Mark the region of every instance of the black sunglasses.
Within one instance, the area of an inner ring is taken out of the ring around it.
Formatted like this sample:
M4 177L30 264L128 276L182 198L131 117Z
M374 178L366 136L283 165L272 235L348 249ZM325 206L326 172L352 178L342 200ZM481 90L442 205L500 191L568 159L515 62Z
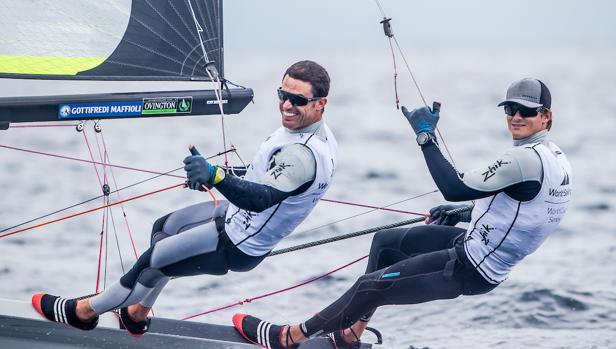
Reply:
M543 107L534 108L530 108L517 103L508 103L504 105L504 110L507 116L514 116L518 111L521 117L534 117L538 115L538 113L543 112L547 110L547 108Z
M279 100L282 102L289 100L293 106L305 106L309 103L320 99L323 97L317 97L309 98L302 95L295 94L282 90L282 87L277 89L277 91Z

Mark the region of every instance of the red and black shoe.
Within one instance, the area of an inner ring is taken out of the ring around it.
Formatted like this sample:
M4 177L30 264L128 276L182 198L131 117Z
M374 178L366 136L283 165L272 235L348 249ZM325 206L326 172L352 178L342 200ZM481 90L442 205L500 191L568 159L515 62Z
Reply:
M279 326L246 314L235 314L232 319L235 329L249 342L260 346L264 348L275 349L297 348L298 346L290 336L289 325ZM282 331L287 326L286 346L280 345L280 340Z
M76 314L77 299L68 299L47 294L35 294L32 298L32 304L37 312L47 319L53 322L63 323L84 331L93 330L97 326L99 317L97 315L94 319L87 321L80 320Z
M132 337L142 337L149 329L150 321L150 317L143 321L136 321L131 318L128 312L128 307L124 307L119 309L120 324L122 329L126 329Z

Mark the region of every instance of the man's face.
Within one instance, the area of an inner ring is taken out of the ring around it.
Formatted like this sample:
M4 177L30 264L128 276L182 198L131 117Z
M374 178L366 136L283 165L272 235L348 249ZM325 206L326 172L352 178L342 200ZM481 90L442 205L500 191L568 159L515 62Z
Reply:
M304 106L294 106L289 100L279 101L279 109L281 113L283 126L291 130L299 130L320 120L324 107L328 101L326 97L310 102ZM312 90L312 85L308 82L298 80L286 75L283 80L282 85L282 90L288 92L310 98L314 97Z
M522 117L518 110L513 116L506 115L508 128L514 140L523 139L547 128L548 121L551 120L552 112L548 110L544 112L539 112L536 116L528 117Z

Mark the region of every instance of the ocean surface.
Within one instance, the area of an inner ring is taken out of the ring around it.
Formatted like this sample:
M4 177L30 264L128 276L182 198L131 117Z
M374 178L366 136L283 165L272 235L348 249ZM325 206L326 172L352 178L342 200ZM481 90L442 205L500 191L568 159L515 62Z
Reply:
M561 225L539 250L521 262L503 284L486 295L407 306L386 306L378 310L371 324L384 334L384 348L616 348L616 161L612 151L616 145L616 49L591 46L534 49L533 55L511 54L511 50L443 48L410 50L409 58L426 99L443 102L439 129L459 171L486 166L512 144L502 109L495 108L511 81L528 76L540 78L552 90L554 121L551 137L570 158L574 172L574 202ZM391 59L386 43L380 48L320 48L290 52L276 51L227 55L225 73L230 80L255 90L255 100L240 115L226 117L226 136L247 162L261 143L280 123L275 91L288 64L307 57L323 64L331 73L332 87L325 118L339 141L338 168L326 198L376 206L393 204L392 209L422 212L444 202L430 177L411 129L394 104ZM0 297L23 300L40 291L72 297L95 292L99 246L103 214L99 211L0 239ZM334 269L368 253L371 235L267 259L252 272L178 279L171 282L156 305L156 316L181 318L293 285ZM101 188L92 164L0 148L0 230L101 194ZM191 117L101 122L110 163L162 172L180 167L191 143L204 154L214 154L223 150L219 117ZM160 215L209 198L208 194L177 188L114 207L108 218L106 272L101 275L101 287L108 286L123 274L118 249L126 270L134 260L127 237L126 219L140 253L148 247L151 225ZM245 312L279 323L297 323L311 316L342 294L366 268L363 261L307 286L194 319L205 322L229 325L233 312ZM279 248L408 219L413 216L321 201L295 233L280 243ZM83 135L70 127L52 128L14 128L0 132L0 144L83 159L91 157ZM0 96L64 93L76 88L72 84L0 80ZM153 176L145 172L106 168L112 188L126 186ZM120 192L113 202L182 182L177 178L159 178ZM407 75L400 66L399 93L403 104L414 108L423 104ZM104 139L95 137L91 123L86 124L88 142L97 161ZM42 221L82 211L103 204L100 199ZM143 86L123 83L105 87L114 90L138 90ZM76 87L81 91L101 89L100 84L87 81ZM239 164L237 157L229 156L231 163Z

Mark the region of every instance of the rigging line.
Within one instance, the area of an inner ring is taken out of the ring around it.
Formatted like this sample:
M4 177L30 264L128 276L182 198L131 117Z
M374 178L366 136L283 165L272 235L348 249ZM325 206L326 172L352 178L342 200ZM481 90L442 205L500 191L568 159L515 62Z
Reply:
M375 0L375 4L376 3L383 17L382 23L385 31L385 35L388 36L389 41L391 46L391 40L392 38L402 58L414 84L423 102L424 106L429 107L425 98L423 94L407 59L397 39L394 35L392 30L390 22L391 18L387 18L387 17L381 5L379 0ZM457 167L449 149L439 128L436 126L436 130L443 144L447 154L454 168L457 172ZM397 88L396 84L397 76L395 65L395 55L394 57L394 82L396 94L396 101L397 99ZM399 103L396 103L397 108Z
M106 289L107 275L108 268L109 246L108 248L109 242L109 212L110 208L108 206L104 211L105 231L104 229L105 243L104 275L103 280L103 290ZM105 198L105 203L108 204L109 202L109 198L107 195Z
M328 226L340 223L344 221L348 220L377 211L377 209L373 209L341 219L331 222L294 234L295 238L301 234L304 234L308 232L314 231ZM409 198L383 206L384 208L396 205L405 202L412 200L434 193L438 192L438 189L436 189L431 191L417 195L413 197Z
M107 274L107 270L108 266L107 263L109 252L108 248L109 230L109 218L111 217L112 228L113 230L118 254L123 275L125 271L121 248L119 242L118 235L112 209L109 206L106 210L106 249L104 289L106 288ZM102 128L95 136L100 154L100 145L102 142L104 158L100 159L105 163L110 163L109 153L103 137ZM107 204L109 204L110 200L109 184L107 172L107 168L104 166L105 180L107 187L103 189ZM111 172L114 182L115 187L117 190L117 182L115 182L115 176L111 167L108 172ZM120 207L125 216L124 205L121 203ZM119 202L122 200L118 191L116 193ZM130 230L127 221L127 229ZM101 140L99 143L99 136ZM134 251L135 255L136 251Z
M90 155L91 160L91 164L92 163L98 179L100 187L104 186L103 185L97 166L96 166L92 151L87 137L85 127L83 131L82 131L84 138L86 144Z
M396 38L394 36L393 38L395 43L401 55L414 82L417 87L425 106L426 105L427 106L426 100L424 98L419 89L419 87L410 69L410 67L400 46ZM457 167L449 149L439 128L437 127L436 126L436 130L439 136L452 163L454 168L457 172Z
M377 210L389 211L392 212L409 214L423 216L428 216L428 214L402 210L392 209L385 208L388 207L386 206L381 207L377 206L374 206L343 201L338 200L326 199L322 198L321 201L347 205L359 207L370 208Z
M103 287L106 289L109 250L108 246L109 234L109 219L111 216L111 226L113 230L118 254L123 275L125 272L124 263L118 237L115 221L111 207L108 207L105 211L106 216L105 221L106 227L105 231L106 237L106 243L105 266L105 274ZM106 183L107 187L103 189L107 206L110 202L110 195L108 183L107 178L107 172L105 169L105 173ZM104 161L109 162L108 152L106 146L104 146L104 152L105 156ZM121 201L121 198L117 192L115 193L118 197L118 201ZM124 205L120 204L123 213L125 214L124 209ZM133 246L134 248L134 243L135 242L131 241ZM130 230L128 226L126 227ZM136 251L133 252L136 254Z
M215 312L227 309L236 306L251 302L257 300L275 295L292 290L313 282L324 278L334 273L350 266L368 257L368 255L365 255L337 268L326 273L309 279L305 281L299 283L282 289L267 293L257 296L245 299L241 301L221 307L213 309L197 314L185 317L180 320L187 320Z
M379 0L374 0L379 9L383 18L382 22L385 35L389 38L391 46L391 39L393 39L396 44L405 64L407 69L418 92L425 106L428 107L428 105L419 85L413 73L407 60L398 43L396 38L393 33L390 22L392 18L388 18L383 9L381 5Z
M205 70L213 86L220 112L223 143L223 149L225 153L224 157L225 161L225 166L228 166L228 158L226 152L227 148L226 133L224 119L225 116L223 107L222 98L221 81L215 65L209 58L203 42L203 36L202 38L203 29L199 23L192 5L192 0L188 0L189 6L197 32L202 53L205 64Z
M119 241L117 230L115 225L115 221L113 213L113 210L110 208L107 209L109 210L108 214L111 218L112 225L111 225L113 230L119 259L123 275L126 273L125 270L122 254Z
M380 11L382 16L385 18L386 18L385 12L384 11L381 5L379 0L375 0L375 2L378 7Z
M137 248L135 245L135 241L133 238L133 233L128 222L128 217L126 214L126 210L124 209L124 205L120 205L120 209L122 210L122 214L124 217L124 223L126 226L126 230L128 233L128 237L132 246L133 252L135 255L135 260L139 258L139 254L137 252ZM115 193L118 201L122 201L122 197L119 190L118 182L112 167L110 167L108 172L111 172L111 177L113 180L113 184L116 190ZM103 147L107 150L107 144L105 141L105 136L101 130L101 139L103 143ZM111 162L111 158L109 156L109 151L107 154L106 162L109 163ZM122 271L124 271L124 263L122 263ZM113 222L113 211L112 213L111 219ZM114 231L115 229L115 221L114 223ZM120 254L120 261L122 258Z
M0 230L0 233L3 233L33 222L62 212L70 209L93 201L103 197L103 194L70 206L48 213L43 215L18 224ZM183 169L183 166L164 173L160 173L155 176L145 179L110 192L111 194L131 188L163 176L168 175L173 172ZM216 156L220 156L222 154L218 153L205 159L210 159ZM185 177L181 176L172 176L177 177L185 179ZM86 160L83 160L78 159L78 160L90 163ZM151 172L150 170L145 172ZM138 258L137 254L135 258ZM134 250L136 251L136 247ZM233 149L229 150L232 151Z
M390 37L388 41L389 43L390 49L392 56L393 69L394 77L394 90L395 98L396 108L399 109L399 103L400 103L397 86L397 77L398 79L397 65L395 55L391 39Z
M124 205L120 205L121 210L123 215L125 224L135 257L135 259L138 259L138 254L135 243L133 238L132 233L128 220ZM115 189L116 189L115 193L118 201L121 201L122 199L118 190L118 183L113 168L110 167L110 170ZM103 146L106 151L106 162L109 163L111 162L107 148L103 132L101 131L100 135ZM124 266L122 262L122 268L124 272ZM114 231L115 229L115 221L114 224ZM112 214L112 222L113 220L113 216ZM121 260L121 253L120 258Z
M38 217L1 230L0 229L0 233L5 233L3 232L9 231L13 229L33 222L56 214L78 206L91 202L104 197L104 194L103 194L81 202L47 214ZM113 194L115 193L144 183L160 177L165 175L163 172L162 174L151 177L135 183L118 189L109 193ZM184 167L181 167L176 169L168 172L174 172ZM124 202L123 199L119 201Z
M405 65L420 96L423 102L424 106L428 107L428 105L426 100L421 90L413 72L411 69L410 65L407 60L406 57L399 44L396 37L392 35L393 40L396 45Z
M14 229L19 227L68 210L88 203L94 201L103 197L103 194L57 210L0 230L0 234ZM164 173L160 173L156 175L120 188L109 193L110 195L139 185L182 169L184 167L179 167ZM302 232L297 234L304 233L322 228L326 226L331 225L369 213L375 211L375 209L336 221L325 224ZM378 208L382 210L388 210L385 208L392 206L424 196L439 191L435 190L423 194L386 205ZM134 241L130 227L128 231L136 258L138 258L137 250L134 245ZM244 161L234 148L227 151L234 151L235 154L245 166ZM207 160L220 155L220 152L207 158ZM90 161L79 159L76 160L89 163ZM127 215L123 209L124 218L127 219ZM118 167L120 166L107 164L113 167ZM119 201L123 202L120 196L118 196ZM229 168L227 169L233 172L233 168ZM182 176L173 176L175 177L186 178ZM328 201L328 199L322 199L320 200ZM154 172L142 170L144 172ZM117 187L117 183L115 183L116 189Z
M99 234L100 238L99 243L99 251L97 267L97 273L95 289L95 293L99 293L99 288L101 269L102 256L103 236L104 228L105 227L101 226L101 230ZM104 220L103 223L104 225Z
M109 205L97 207L56 219L32 226L28 227L12 232L0 235L0 239L5 237L48 225L72 218L83 215L106 208L106 207L110 207L138 199L158 193L179 187L186 187L186 183L182 182L171 186L166 187L142 194L120 201L109 204Z
M287 253L312 247L321 245L356 237L372 233L379 231L408 225L425 221L425 216L386 225L379 226L337 236L294 246L273 251L266 256L269 257ZM453 215L462 212L472 210L473 206L467 206L447 211L446 211L445 215Z
M221 85L220 80L216 75L216 82L212 81L212 85L214 86L214 90L217 98L217 103L219 108L221 119L221 127L222 133L223 149L225 152L224 158L225 160L225 166L229 165L227 156L226 152L227 148L226 133L226 128L224 120L225 116L222 101L222 91L220 88ZM212 75L209 70L206 69L210 78L213 79Z
M19 151L45 156L80 162L97 165L105 165L101 162L94 161L61 155L49 153L27 149L4 145L0 144L0 148L2 148ZM126 166L107 163L106 166L139 172L154 174L161 176L163 175L176 178L185 179L185 176L175 175L170 174L183 168L183 166L171 171L164 172L160 172L142 169ZM218 156L221 156L229 152L236 151L236 149L234 148L228 150L224 152L220 152L214 155L207 157L208 160Z
M95 130L94 137L99 158L103 165L101 170L103 175L103 182L101 186L101 189L103 193L103 205L109 205L109 195L108 197L109 188L107 171L108 167L105 165L108 161L107 156L107 149L101 149L101 145L98 138L98 131L96 131L98 124L95 120ZM103 272L103 289L106 289L109 249L109 207L108 207L102 211L102 220L101 239L104 239L105 243L104 252L104 264L102 268ZM94 157L88 143L88 146L92 160L94 162ZM97 280L97 292L99 289L99 280ZM87 140L85 128L83 132L87 142ZM101 270L100 261L99 263L99 275ZM103 257L99 254L99 261ZM99 253L102 253L101 249Z

